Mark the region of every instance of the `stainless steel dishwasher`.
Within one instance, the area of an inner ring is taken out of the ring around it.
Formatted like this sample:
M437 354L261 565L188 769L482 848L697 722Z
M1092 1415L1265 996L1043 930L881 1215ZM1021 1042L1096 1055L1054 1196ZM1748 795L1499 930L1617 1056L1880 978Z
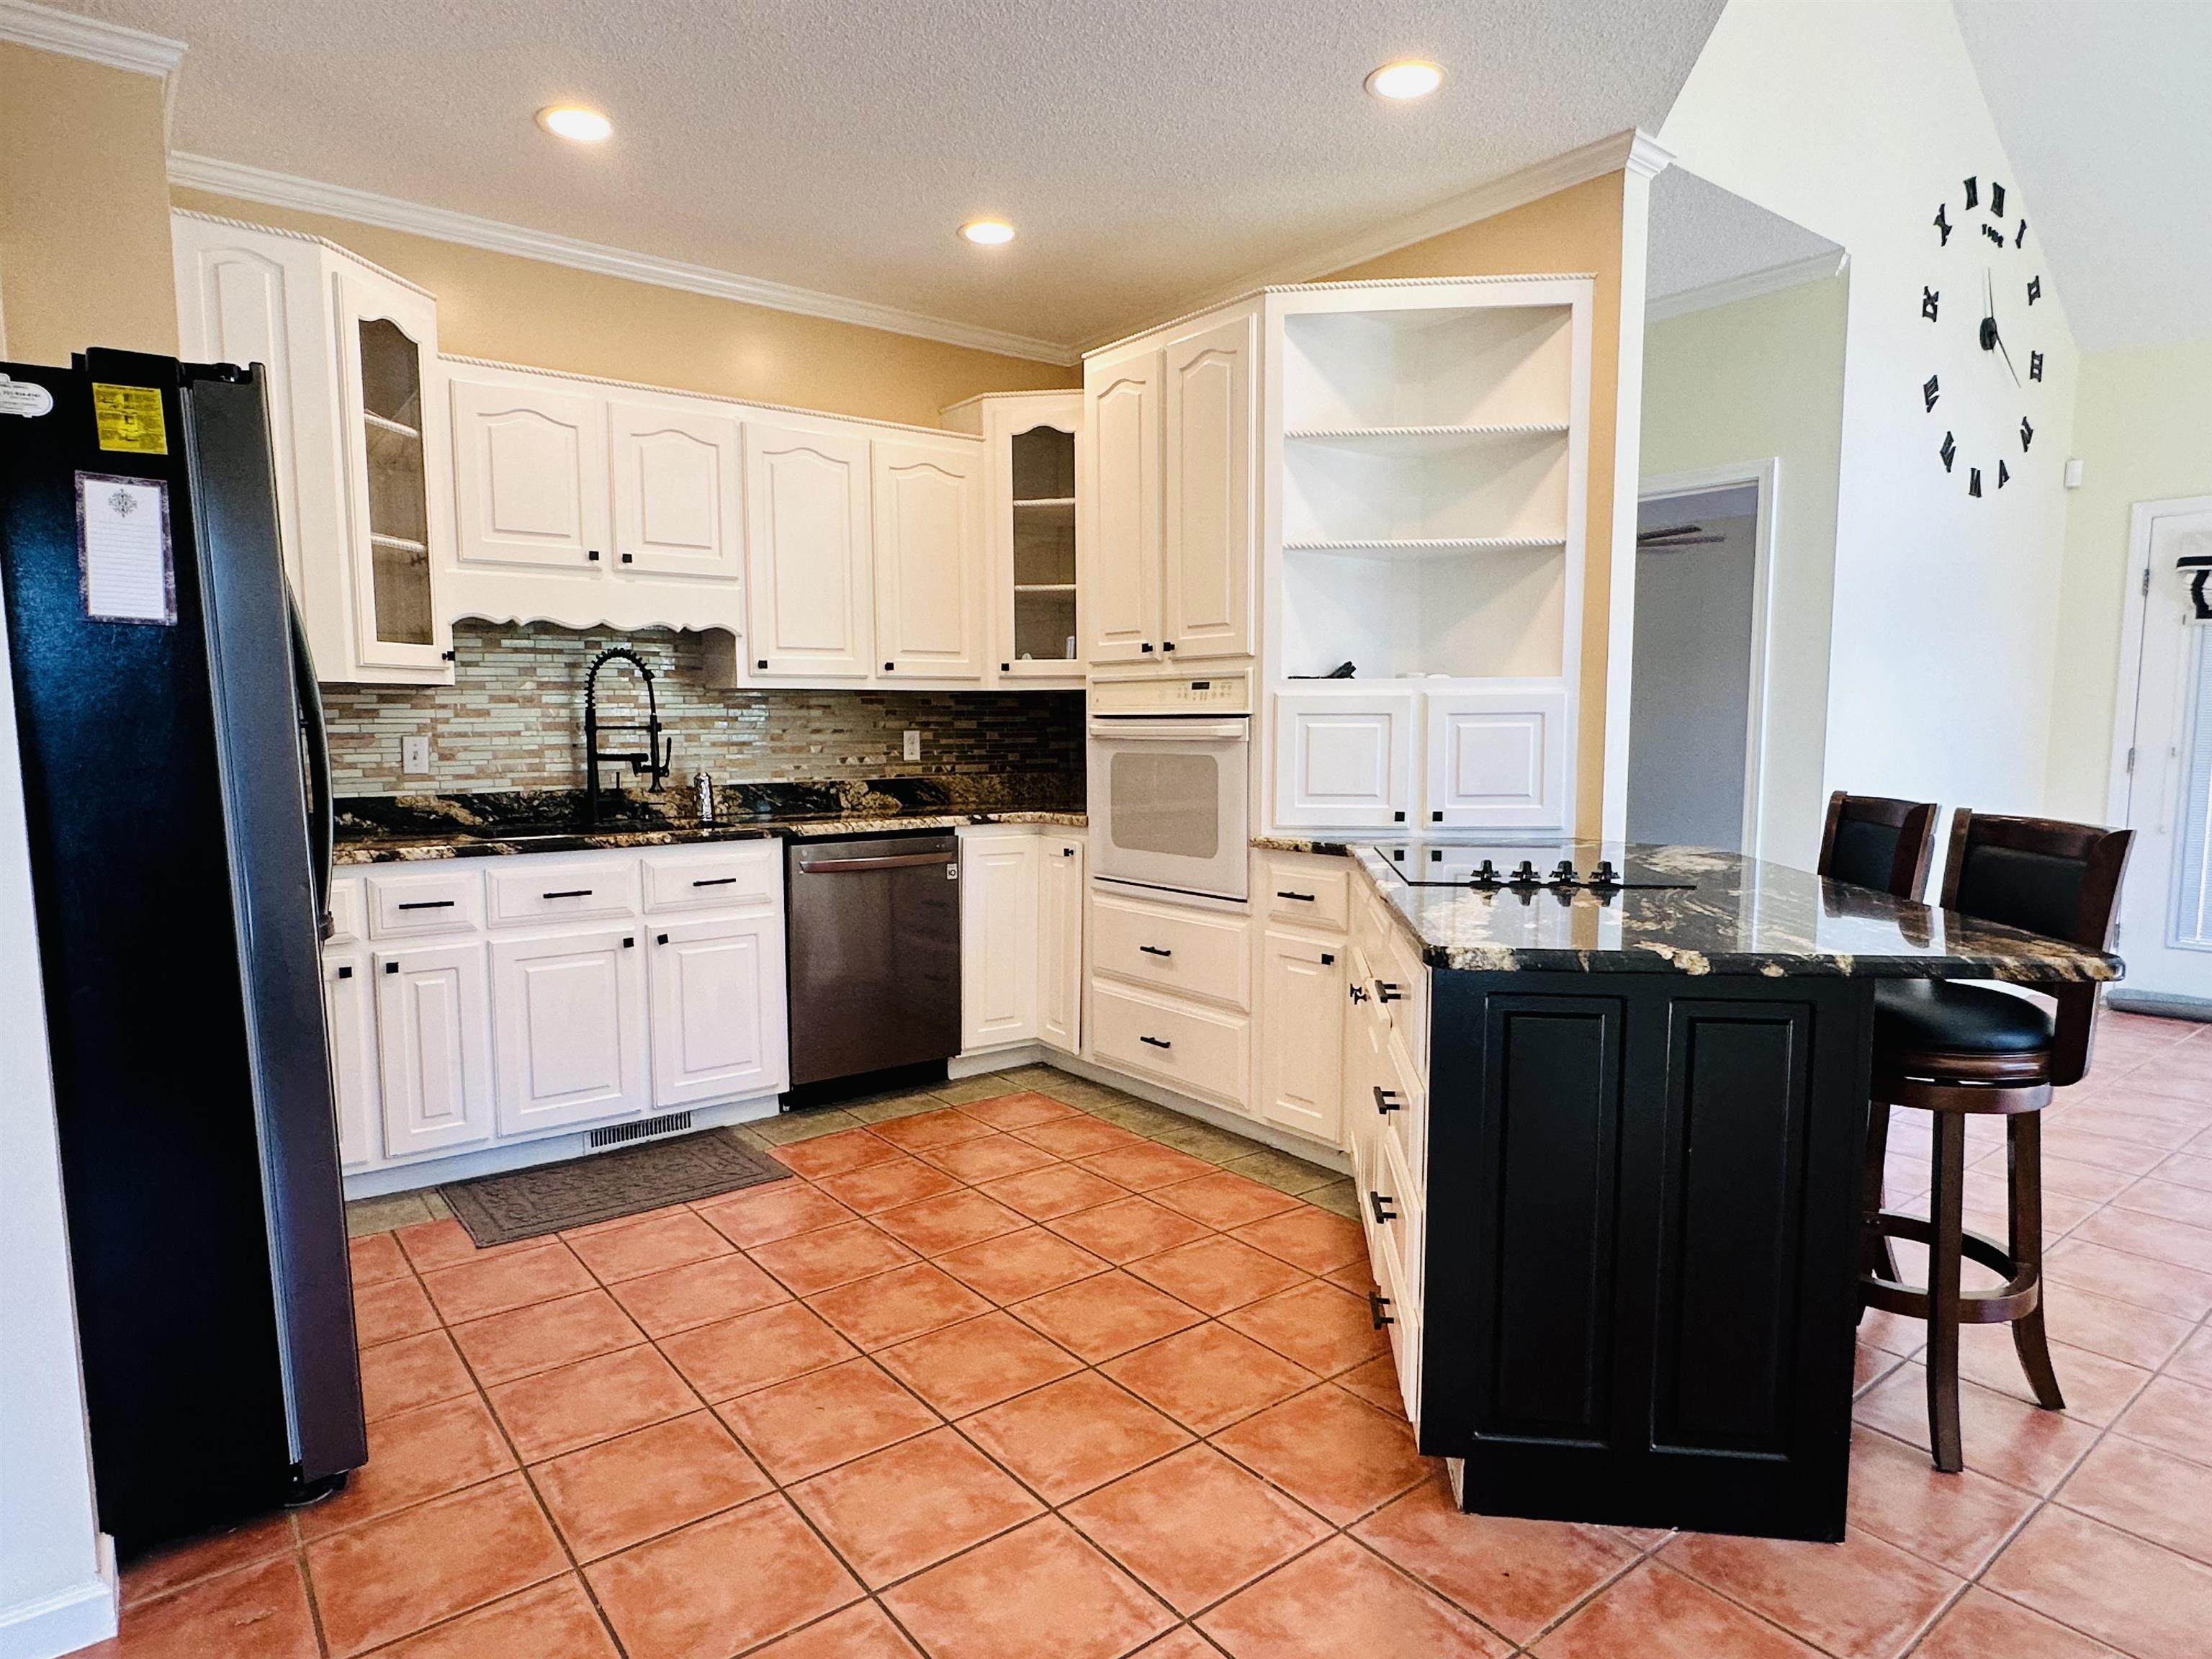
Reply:
M793 1087L945 1060L960 1048L960 896L957 838L954 834L930 831L791 842L787 852L790 1061Z

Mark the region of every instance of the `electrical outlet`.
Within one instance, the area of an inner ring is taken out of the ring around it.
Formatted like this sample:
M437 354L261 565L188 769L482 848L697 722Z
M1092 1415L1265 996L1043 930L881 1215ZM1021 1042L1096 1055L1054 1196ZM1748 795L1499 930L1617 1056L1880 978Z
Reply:
M432 757L429 737L426 735L410 735L403 738L403 774L411 776L429 776L432 771Z
M919 761L921 757L921 734L919 730L907 729L903 735L903 760L909 762Z

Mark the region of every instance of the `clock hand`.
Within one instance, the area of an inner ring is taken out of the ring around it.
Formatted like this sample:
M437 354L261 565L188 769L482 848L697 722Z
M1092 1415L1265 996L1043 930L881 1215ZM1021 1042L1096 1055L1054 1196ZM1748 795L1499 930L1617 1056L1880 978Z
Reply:
M1995 339L2017 387L2021 385L2019 375L2009 357L2008 349L2005 346L2001 336L1993 328L1992 336Z

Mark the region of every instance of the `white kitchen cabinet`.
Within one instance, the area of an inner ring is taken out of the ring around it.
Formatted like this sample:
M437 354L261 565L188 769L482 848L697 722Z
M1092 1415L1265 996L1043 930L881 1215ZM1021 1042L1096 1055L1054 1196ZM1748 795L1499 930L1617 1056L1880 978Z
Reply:
M1039 1034L1039 839L1032 830L1015 828L961 836L962 1048L966 1052L1036 1040Z
M1080 835L1048 832L1039 837L1038 1036L1045 1044L1071 1054L1080 1053L1082 994L1085 969L1085 840Z
M1180 660L1251 655L1254 550L1253 375L1256 316L1247 314L1170 341L1164 349L1165 422L1163 652Z
M1343 1038L1346 992L1346 945L1340 940L1322 940L1272 927L1261 936L1258 1056L1259 1084L1254 1110L1262 1121L1335 1144L1340 1136L1342 1115Z
M633 922L595 931L563 933L549 938L496 941L490 946L498 1096L498 1132L505 1137L601 1121L645 1112L651 1092L651 1064L647 1036L647 985L638 927Z
M1407 824L1414 809L1412 763L1419 696L1409 690L1369 693L1282 692L1273 697L1274 744L1273 819L1284 828L1353 829Z
M783 1090L789 1079L784 940L781 918L771 913L660 925L652 929L649 953L653 1109L670 1112L710 1100Z
M1568 696L1563 688L1529 686L1427 694L1423 700L1427 760L1423 819L1432 826L1555 832L1566 829Z
M612 574L704 578L735 582L742 576L738 421L711 404L610 397L605 410L609 452Z
M1162 512L1161 507L1162 356L1155 347L1086 364L1082 441L1091 457L1090 535L1085 538L1081 606L1087 660L1095 664L1158 659L1161 632Z
M374 954L376 1019L385 1156L391 1159L467 1146L489 1139L495 1129L490 1011L484 947L473 940L380 951Z
M588 388L555 378L456 369L451 374L458 553L462 562L584 572L603 562L608 544L607 454L601 400Z
M751 674L758 677L866 678L873 671L872 556L869 501L870 444L865 435L783 428L749 420L744 425L747 535L748 652Z
M876 652L885 677L978 680L983 676L981 453L973 442L878 439L872 443Z
M987 605L990 624L988 651L999 680L1077 686L1083 683L1078 604L1082 564L1079 505L1087 490L1078 483L1087 465L1079 452L1084 396L1072 391L987 394L945 410L946 422L983 439Z
M328 952L323 964L325 1012L341 1165L347 1171L365 1167L380 1156L378 1059L371 957L365 951Z

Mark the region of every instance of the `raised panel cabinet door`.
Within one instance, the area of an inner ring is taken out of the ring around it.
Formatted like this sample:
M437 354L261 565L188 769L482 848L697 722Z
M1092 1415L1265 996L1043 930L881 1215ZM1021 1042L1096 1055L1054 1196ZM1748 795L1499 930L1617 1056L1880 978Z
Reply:
M1085 842L1078 836L1046 836L1040 842L1039 896L1039 996L1038 1033L1041 1042L1069 1054L1081 1051L1081 1004L1084 964Z
M474 942L377 952L374 957L379 1075L386 1157L395 1158L489 1140L494 1129L491 1021L484 947Z
M981 449L979 445L878 440L872 445L876 631L878 656L885 676L980 679L983 672L981 599L984 558L981 505Z
M459 557L467 563L591 571L605 565L608 544L607 486L600 398L591 393L532 380L476 380L456 375L452 386Z
M802 432L748 421L744 425L748 639L744 649L751 673L768 676L866 678L873 672L872 529L869 511L869 441L857 434Z
M1019 832L962 838L962 1028L963 1052L1037 1039L1038 1033L1038 840L1033 833Z
M651 1073L647 1036L645 970L638 929L635 926L535 939L496 942L490 946L497 1062L499 1133L510 1137L643 1112L649 1098Z
M324 999L341 1164L347 1171L366 1168L379 1161L381 1152L379 1118L378 1056L371 958L366 951L327 956L323 965Z
M1566 829L1568 822L1568 698L1563 689L1526 690L1428 694L1425 699L1427 756L1425 820L1434 826L1542 830Z
M1271 929L1263 935L1258 1034L1260 1087L1255 1112L1264 1121L1336 1144L1342 1127L1346 963L1343 948Z
M1093 532L1084 541L1081 583L1087 658L1091 663L1157 659L1161 634L1161 355L1150 350L1112 363L1087 367L1083 439L1091 456L1089 515Z
M781 922L770 915L685 923L653 928L649 934L653 1107L660 1112L710 1102L780 1091L789 1085L785 963Z
M1409 693L1345 696L1290 693L1276 696L1274 823L1285 828L1389 829L1410 822L1412 786L1410 755L1416 696Z
M1245 316L1170 344L1165 352L1165 495L1164 651L1182 659L1247 656L1252 652L1252 599L1255 553L1252 375L1256 319Z
M611 485L611 545L609 562L617 574L629 572L738 580L742 574L739 476L741 462L737 419L707 410L611 399L606 404Z

